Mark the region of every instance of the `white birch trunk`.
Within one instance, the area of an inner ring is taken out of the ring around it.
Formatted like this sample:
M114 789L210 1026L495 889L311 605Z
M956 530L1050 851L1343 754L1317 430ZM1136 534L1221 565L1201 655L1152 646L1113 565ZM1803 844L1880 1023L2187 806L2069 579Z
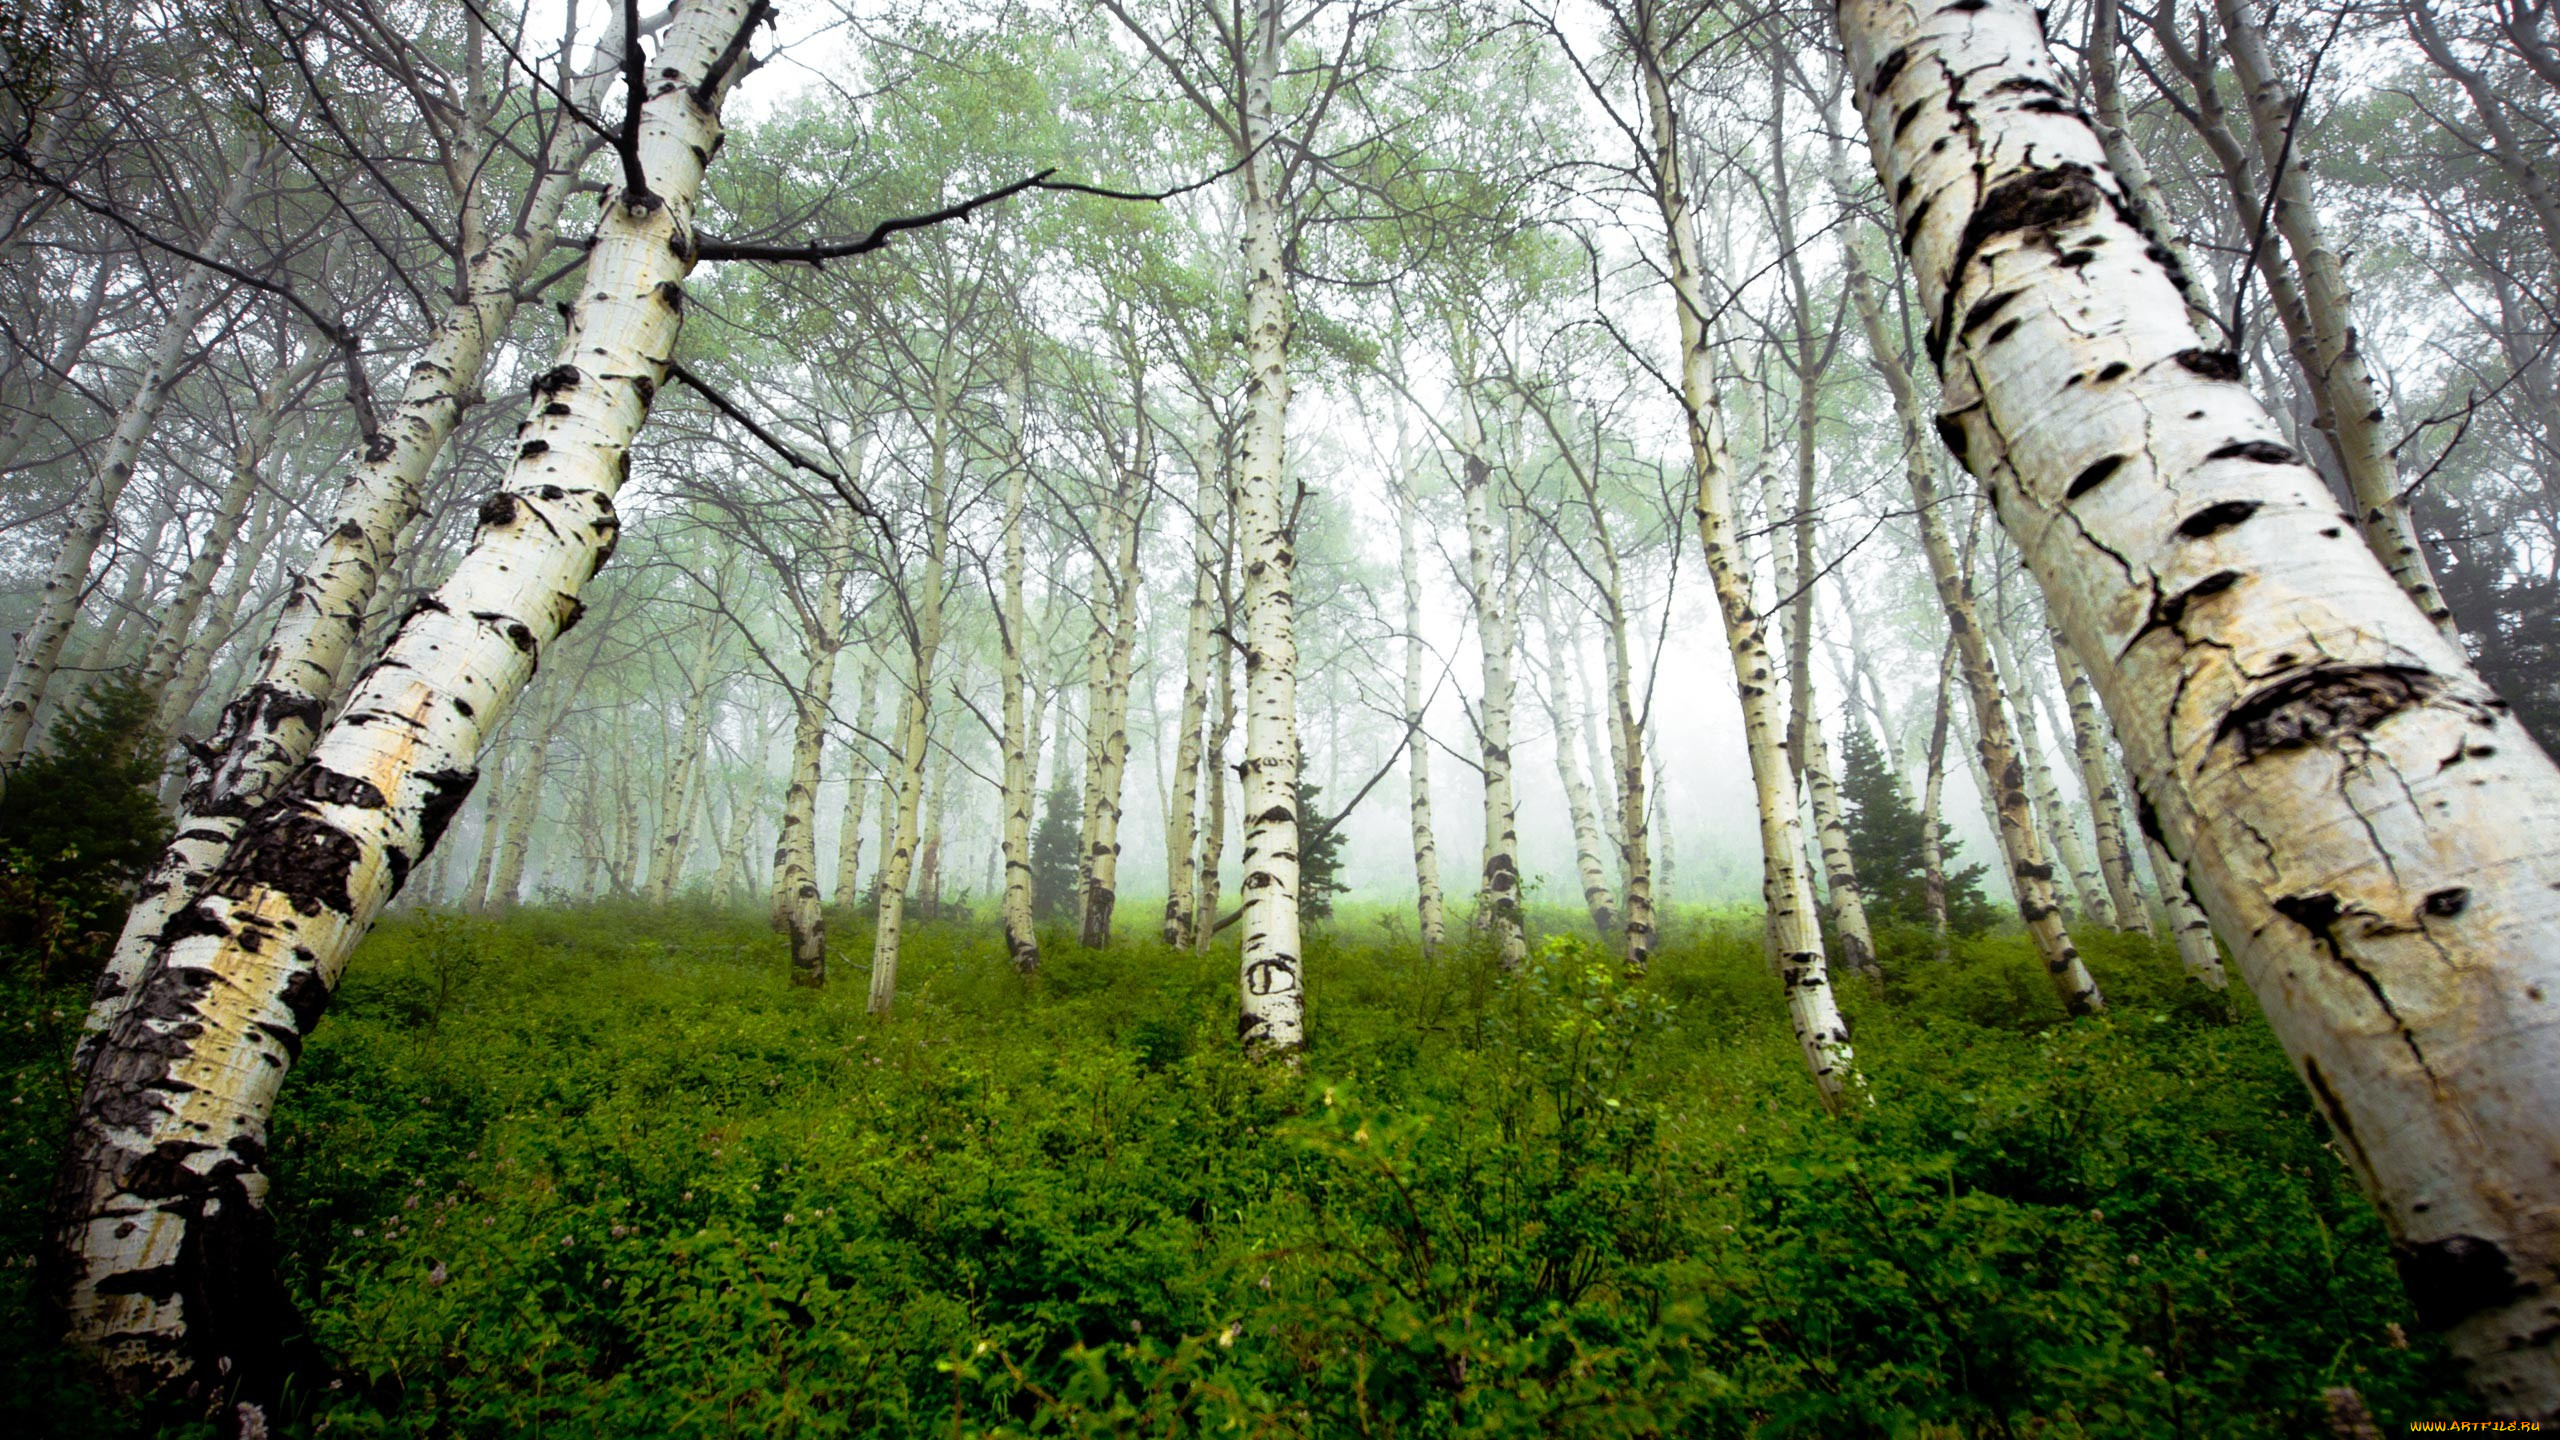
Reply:
M223 276L206 265L190 265L127 399L85 479L27 629L18 636L11 669L0 689L0 785L29 748L36 716L77 619L95 556L113 524L115 511L180 367L194 343L195 331L221 290ZM218 259L238 233L249 194L274 150L262 147L239 160L205 234L197 241L197 252Z
M1548 683L1544 693L1555 741L1559 777L1567 799L1569 823L1575 840L1577 873L1588 914L1603 945L1618 931L1617 903L1607 879L1603 860L1604 838L1601 833L1593 791L1581 767L1579 753L1585 728L1568 680L1571 648L1555 624L1551 598L1545 584L1539 587L1540 619L1549 650Z
M843 642L843 579L852 537L852 512L849 507L831 507L822 542L825 553L806 631L808 661L801 686L793 693L794 743L774 854L772 891L775 914L791 940L791 984L813 989L827 981L823 897L818 882L816 847L816 799L821 780L826 725L832 709L835 671Z
M1040 959L1032 887L1031 842L1037 758L1026 702L1025 647L1028 639L1025 597L1026 563L1024 533L1029 463L1020 446L1020 420L1018 412L1014 429L1016 444L1006 478L1003 523L1003 561L1000 675L1003 736L1002 851L1004 867L1000 912L1009 956L1018 973L1036 972Z
M2221 953L2209 918L2197 904L2185 871L2159 840L2145 836L2165 911L2182 964L2190 976L2218 991L2228 985Z
M716 652L720 627L706 622L699 629L691 660L684 672L687 692L684 713L666 773L649 860L645 899L656 907L671 903L681 879L689 822L695 808L694 791L703 770L704 750L714 703L711 668Z
M609 196L556 368L541 377L505 487L482 507L480 533L448 582L416 609L293 780L248 817L216 882L171 925L88 1073L53 1230L70 1337L129 1383L182 1390L192 1380L262 1405L281 1390L292 1308L274 1271L264 1160L269 1111L305 1035L317 1023L355 942L437 839L474 784L476 755L550 642L578 617L578 590L606 557L616 533L612 497L677 335L699 179L718 140L717 105L740 56L752 0L693 0L676 14L658 54L640 124L639 157L651 194Z
M2058 788L2048 762L2035 709L2031 678L2019 667L2004 622L1995 618L1989 625L1996 676L2015 718L2020 756L2025 762L2030 796L2042 832L2065 871L2081 916L2108 929L2121 929L2087 852L2081 845L2078 829Z
M905 686L897 770L887 795L883 817L886 834L879 876L873 958L867 1001L869 1013L882 1016L893 1009L908 887L914 873L927 756L935 666L944 635L944 557L949 544L949 495L950 401L937 375L928 463L925 546L918 572L919 591L911 608L910 667Z
M1515 625L1509 595L1512 566L1509 546L1497 539L1492 517L1492 475L1472 386L1462 396L1461 483L1468 529L1470 581L1479 634L1482 688L1479 709L1479 752L1483 780L1484 840L1478 897L1478 926L1492 930L1502 968L1516 971L1525 961L1515 795L1510 755L1514 680Z
M1678 313L1682 391L1697 488L1695 514L1735 673L1758 812L1767 921L1797 1038L1823 1103L1836 1113L1848 1089L1859 1084L1845 1022L1836 1008L1806 866L1793 782L1786 760L1767 624L1751 593L1751 578L1737 541L1731 469L1723 429L1721 398L1707 326L1710 313L1693 212L1683 176L1678 125L1651 28L1656 16L1649 3L1638 11L1642 28L1633 38L1651 133L1647 162L1666 233L1670 280ZM1632 751L1637 733L1631 726L1627 737ZM1631 832L1639 810L1629 807Z
M1242 167L1238 173L1246 295L1245 354L1247 401L1242 437L1236 534L1243 563L1246 661L1245 746L1242 792L1244 843L1239 1039L1247 1053L1294 1062L1304 1043L1304 991L1299 906L1298 755L1293 571L1294 541L1284 496L1290 306L1280 224L1279 168L1264 143L1273 127L1273 95L1282 44L1278 0L1261 0L1246 65Z
M847 795L840 829L834 902L838 907L855 908L864 902L858 882L867 804L872 784L869 735L876 721L877 669L867 661L862 668L853 742L848 747Z
M159 708L155 731L174 737L209 689L212 664L233 634L234 626L262 568L261 557L266 555L290 507L273 491L255 502L238 558L212 598L199 631L183 647ZM164 802L175 797L173 785L182 772L173 771L164 785Z
M1974 603L1970 577L1971 541L1961 561L1949 536L1915 384L1886 329L1881 309L1855 243L1839 245L1845 281L1876 367L1888 383L1901 431L1906 478L1915 502L1915 516L1965 684L1974 721L1976 756L1984 772L1981 792L2024 925L2067 1012L2075 1015L2104 1009L2104 999L2067 933L2054 885L2053 866L2037 830L2015 739L2006 716L1990 648ZM1834 184L1847 204L1846 172L1835 151Z
M2142 900L2127 839L2122 804L2107 757L2108 734L2085 670L2070 649L2068 639L2057 632L2052 637L2055 663L2064 687L2075 756L2092 816L2100 871L2121 930L2149 929L2149 910Z
M2061 95L2036 13L2024 0L1990 0L1964 11L1895 0L1849 0L1840 13L1876 163L1909 241L1947 399L1941 432L1984 481L2104 700L2148 809L2332 1127L2342 1153L2379 1204L2421 1319L2445 1330L2485 1408L2502 1416L2559 1415L2560 1060L2551 995L2560 994L2560 774L2371 553L2237 378L2234 358L2196 349L2172 284L2120 210L2099 142Z
M563 121L558 126L517 228L480 248L470 262L461 297L447 310L427 348L412 365L400 396L345 483L315 551L300 570L252 678L227 705L190 780L172 843L144 880L100 981L84 1033L92 1038L113 1023L152 954L161 933L227 859L244 819L269 800L310 753L360 635L379 582L418 509L421 483L464 408L479 391L487 357L511 324L526 271L546 252L590 141L581 126ZM618 18L598 47L597 64L571 90L587 111L609 90L624 40Z
M1222 488L1215 470L1204 465L1196 481L1194 498L1193 585L1185 641L1185 677L1167 823L1168 892L1162 938L1169 947L1191 948L1200 917L1196 910L1196 849L1201 760L1209 697L1212 635L1211 611L1220 559L1215 518Z
M1127 726L1137 625L1138 580L1137 559L1148 452L1146 416L1142 402L1137 411L1136 461L1115 507L1109 615L1104 617L1092 679L1099 687L1092 699L1087 738L1091 779L1086 817L1088 869L1081 914L1081 943L1090 950L1110 944L1117 893L1117 869L1129 747Z
M1411 837L1417 888L1417 914L1420 944L1425 955L1436 955L1445 939L1445 909L1431 808L1429 741L1423 726L1424 697L1422 683L1425 660L1421 634L1422 612L1420 577L1414 529L1415 509L1410 489L1400 484L1395 491L1404 615L1402 703L1408 728L1406 743Z

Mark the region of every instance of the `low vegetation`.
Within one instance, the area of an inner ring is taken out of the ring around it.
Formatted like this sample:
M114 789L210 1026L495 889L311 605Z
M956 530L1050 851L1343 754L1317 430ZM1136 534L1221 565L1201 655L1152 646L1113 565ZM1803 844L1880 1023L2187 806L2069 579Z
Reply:
M1869 1097L1841 1122L1820 1114L1763 957L1757 914L1680 911L1640 980L1582 940L1551 935L1516 978L1476 952L1424 958L1404 916L1352 905L1310 945L1311 1047L1299 1072L1237 1057L1232 946L1200 957L1132 938L1093 954L1052 933L1040 974L1017 977L985 920L925 923L911 932L897 1017L868 1018L854 968L869 946L860 917L840 917L838 986L794 991L759 916L615 906L392 918L368 940L284 1097L275 1134L283 1256L329 1370L279 1427L336 1436L1094 1435L2299 1436L2321 1428L2323 1387L2355 1386L2384 1423L2464 1412L2455 1372L2401 1297L2380 1229L2247 997L2206 994L2140 939L2082 935L2114 1011L2067 1024L2015 928L1964 941L1936 965L1920 931L1887 931L1888 986L1842 985ZM5 984L5 1251L32 1255L66 1115L77 978L16 967ZM34 1269L21 1262L0 1288L0 1431L67 1438L135 1433L141 1418L100 1408L51 1342Z

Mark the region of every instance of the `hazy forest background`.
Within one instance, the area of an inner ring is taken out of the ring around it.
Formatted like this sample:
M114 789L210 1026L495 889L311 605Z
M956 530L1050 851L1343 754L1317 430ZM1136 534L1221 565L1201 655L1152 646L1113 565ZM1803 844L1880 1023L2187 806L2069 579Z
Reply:
M0 1423L33 1434L2377 1435L2431 1417L2560 1417L2560 1075L2541 986L2559 982L2560 398L2560 32L2530 0L1738 6L1647 0L678 1L28 0L0 18L0 617L14 648L0 702Z

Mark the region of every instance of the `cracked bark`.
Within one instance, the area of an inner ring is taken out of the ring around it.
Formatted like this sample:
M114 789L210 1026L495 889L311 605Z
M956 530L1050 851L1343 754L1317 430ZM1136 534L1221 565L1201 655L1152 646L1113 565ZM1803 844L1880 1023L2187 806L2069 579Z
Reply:
M540 652L578 617L578 591L609 554L616 528L611 500L676 337L699 179L718 136L717 106L727 74L693 93L752 15L751 0L691 0L667 29L641 119L641 156L652 194L610 196L556 368L542 378L504 486L483 505L475 542L445 584L419 604L292 779L244 821L230 856L203 894L165 929L131 999L99 1047L75 1113L50 1234L56 1292L70 1337L125 1385L183 1395L189 1383L263 1407L284 1388L296 1321L275 1267L266 1166L268 1119L282 1080L324 1009L357 939L435 843L476 782L476 753L532 674Z
M2384 1220L2420 1317L2444 1331L2484 1406L2496 1415L2552 1418L2560 1407L2560 1045L2553 1044L2560 973L2559 773L2375 556L2238 378L2233 358L2198 350L2161 259L2128 218L2097 138L2059 93L2036 13L2022 0L1923 10L1903 0L1851 0L1839 12L1877 169L1904 229L1946 396L1942 434L1991 492L2112 719L2143 801L2143 825L2175 855ZM1966 323L2001 296L1999 325Z

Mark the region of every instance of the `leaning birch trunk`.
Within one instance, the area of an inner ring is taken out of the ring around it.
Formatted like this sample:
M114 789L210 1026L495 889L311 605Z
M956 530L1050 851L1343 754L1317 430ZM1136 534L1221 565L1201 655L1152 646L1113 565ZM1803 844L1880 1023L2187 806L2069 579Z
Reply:
M2446 637L2458 645L2461 637L2419 542L2391 449L2380 393L2362 355L2342 265L2316 209L2300 144L2291 142L2299 112L2285 80L2271 62L2257 18L2237 0L2215 0L2228 51L2245 94L2259 157L2274 177L2272 219L2297 268L2308 334L2298 337L2296 351L2308 355L2311 382L2325 394L2333 438L2357 509L2357 523L2367 544L2410 597Z
M1924 910L1931 933L1934 958L1943 961L1951 958L1943 817L1943 793L1956 647L1952 636L1941 655L1925 763L1924 792L1921 815Z
M1601 944L1608 944L1618 928L1616 901L1606 878L1602 855L1604 846L1593 793L1578 760L1584 728L1568 679L1571 647L1565 644L1555 623L1550 593L1543 583L1539 586L1540 620L1548 646L1548 684L1544 693L1554 734L1559 777L1567 798L1568 818L1575 841L1577 871L1587 910Z
M145 652L137 683L154 707L158 732L166 737L180 717L167 714L165 703L184 656L187 642L219 569L237 539L259 485L284 409L332 352L315 345L262 389L234 452L232 468L201 543L161 614ZM255 564L255 555L242 555L243 564Z
M483 505L475 543L443 587L418 607L292 781L243 821L233 856L166 934L88 1073L58 1193L53 1232L70 1337L124 1383L181 1393L190 1382L240 1396L245 1428L281 1390L294 1317L276 1270L264 1161L269 1111L304 1037L319 1020L355 942L435 842L476 781L476 754L550 642L578 617L577 592L605 558L617 531L611 499L676 338L700 177L718 138L717 105L736 64L755 0L694 0L677 13L659 53L639 126L639 163L650 193L609 196L556 366L541 377L504 488Z
M2064 687L2075 756L2091 812L2100 869L2121 930L2149 929L2149 909L2143 902L2127 840L2122 804L2106 754L2107 733L2085 670L2071 650L2067 639L2057 632L2051 636L2056 667Z
M2159 886L2162 906L2173 934L2182 965L2190 976L2217 991L2228 986L2220 950L2209 919L2197 904L2184 869L2158 839L2144 837Z
M1080 939L1086 949L1099 949L1110 943L1117 893L1117 870L1129 748L1127 726L1137 625L1138 580L1137 571L1141 488L1146 470L1148 420L1141 405L1138 415L1137 463L1123 492L1114 568L1113 607L1100 668L1099 725L1089 725L1088 743L1095 755L1092 803L1088 810L1090 877L1085 891Z
M670 903L680 882L690 818L695 808L694 790L703 768L703 756L713 704L712 666L720 627L706 623L699 627L691 662L684 673L687 692L684 713L662 791L657 824L649 858L645 898L650 905L662 907Z
M894 1004L908 886L914 871L927 754L935 664L944 634L944 557L949 541L949 452L950 400L937 376L928 462L925 547L920 569L920 600L913 605L909 638L911 666L905 685L897 767L884 807L885 838L878 880L877 914L867 1004L871 1015L887 1014Z
M1982 794L2023 923L2067 1012L2075 1015L2104 1010L2104 999L2067 933L2053 881L2053 867L2036 826L2015 739L2008 722L1990 648L1974 603L1970 578L1971 540L1961 562L1948 533L1916 386L1889 334L1855 241L1846 239L1838 246L1845 281L1877 370L1887 382L1902 435L1903 462L1934 586L1951 635L1975 723L1975 751L1983 772ZM1833 183L1845 208L1849 201L1844 163L1835 148Z
M1244 843L1239 1039L1246 1053L1294 1061L1304 1042L1304 997L1299 906L1298 756L1293 588L1294 542L1283 494L1290 313L1280 222L1277 167L1262 142L1273 133L1273 97L1282 42L1278 0L1261 0L1246 64L1242 167L1238 173L1246 295L1245 357L1247 401L1242 437L1236 534L1245 573L1246 728L1242 792Z
M1215 469L1204 465L1196 479L1194 500L1193 585L1185 641L1185 668L1171 798L1167 808L1168 889L1162 939L1169 947L1189 949L1200 918L1196 909L1196 845L1203 730L1207 721L1212 643L1210 616L1219 556L1215 523L1220 487Z
M226 860L245 817L269 800L309 754L362 631L378 582L419 507L422 482L464 408L480 390L486 359L511 324L526 271L546 252L590 141L582 127L562 121L514 230L487 243L473 255L461 297L446 310L429 345L412 365L400 396L341 490L315 551L300 570L252 678L225 707L204 752L210 761L193 767L173 841L144 880L101 979L85 1030L91 1038L111 1025L166 927ZM598 64L572 90L590 112L612 82L624 38L617 17L598 46Z
M1847 1089L1859 1084L1845 1022L1836 1008L1806 867L1793 783L1786 761L1766 620L1757 607L1736 535L1735 504L1694 214L1685 188L1677 122L1652 32L1655 15L1649 0L1638 9L1640 32L1633 37L1650 127L1649 167L1666 241L1680 337L1682 395L1697 486L1695 511L1702 547L1721 611L1742 709L1749 763L1756 792L1767 920L1797 1038L1825 1108L1837 1112ZM1632 752L1638 734L1631 726L1626 739ZM1630 830L1640 811L1629 807Z
M2445 1330L2485 1408L2504 1417L2560 1416L2560 1334L2551 1324L2560 1277L2560 1053L2549 996L2560 989L2560 773L2381 564L2237 378L2233 357L2196 348L2171 282L2119 211L2099 143L2060 95L2037 15L2025 0L1988 0L1970 11L1898 0L1852 0L1840 14L1878 171L1906 230L1947 400L1942 433L1990 490L2106 706L2146 805L2386 1222L2403 1278L2424 1322Z
M68 667L78 674L99 675L119 668L126 651L126 629L140 616L160 563L162 545L177 511L177 485L167 485L152 506L138 542L133 545L124 565L122 581L112 599L105 601L103 618L84 653ZM58 705L64 698L60 690L50 690L48 698Z
M862 833L871 783L870 734L876 718L877 669L868 661L862 666L853 739L848 746L847 792L840 830L833 904L847 909L864 903L858 880L862 848Z
M1995 618L1988 623L1996 677L2014 715L2020 755L2025 762L2029 792L2038 821L2068 879L2082 918L2110 929L2121 929L2095 868L2080 842L2079 831L2056 783L2046 754L2031 692L2032 680L2019 666L2004 623L1998 618L1995 586Z
M66 642L76 625L91 566L114 521L115 510L206 313L221 290L222 275L206 264L190 265L139 374L72 507L61 546L54 557L31 622L19 638L6 683L0 685L0 785L28 748L38 706L43 703ZM236 236L250 191L274 150L270 147L249 152L236 166L207 231L197 244L198 253L218 258Z
M1445 911L1431 808L1429 741L1423 725L1423 690L1424 648L1421 636L1422 612L1420 578L1414 529L1414 503L1409 487L1398 485L1395 492L1404 614L1402 703L1408 730L1406 742L1411 833L1417 889L1417 914L1420 943L1425 956L1436 954L1445 939Z
M833 702L834 677L843 641L843 576L852 535L852 511L846 507L834 507L825 528L818 590L807 630L809 658L801 686L794 692L794 743L774 855L772 890L775 913L790 939L792 985L822 988L826 980L823 896L818 884L816 845L816 797L821 782L825 733Z
M289 509L278 494L270 493L257 502L231 572L216 591L195 636L185 644L159 709L155 733L174 736L211 688L212 664L232 635L242 607L257 584L265 556ZM175 785L164 783L164 804L175 800ZM172 770L170 781L177 781L184 772Z
M1480 925L1493 931L1502 968L1516 970L1526 961L1526 943L1522 920L1516 808L1510 755L1515 629L1509 595L1512 565L1507 544L1498 551L1492 516L1492 466L1483 454L1484 442L1474 395L1462 394L1462 487L1468 531L1470 578L1479 631L1482 684L1479 739L1483 781L1484 841L1478 900Z
M1037 970L1040 960L1032 889L1031 838L1037 759L1026 709L1024 648L1026 640L1024 521L1029 467L1018 443L1007 473L1004 506L1000 676L1004 757L1001 840L1004 869L1000 911L1009 957L1018 972L1028 975ZM1018 440L1021 425L1017 416L1014 432Z

